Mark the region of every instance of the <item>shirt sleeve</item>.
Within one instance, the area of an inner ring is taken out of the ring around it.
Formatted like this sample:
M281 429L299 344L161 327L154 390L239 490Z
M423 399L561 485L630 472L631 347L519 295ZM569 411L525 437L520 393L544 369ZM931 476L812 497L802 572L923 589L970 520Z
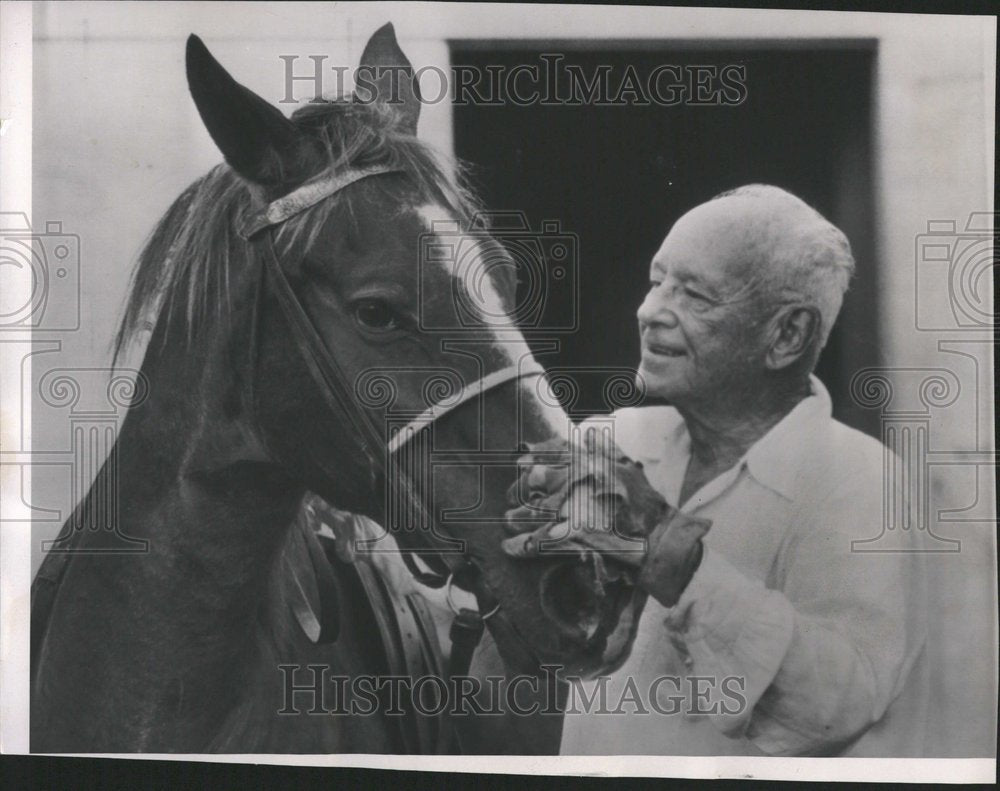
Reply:
M777 755L836 753L880 719L898 693L923 640L917 615L919 576L915 553L852 552L852 540L876 535L881 523L881 492L871 492L873 482L854 479L817 505L792 530L777 560L773 589L743 573L718 552L706 549L701 565L665 624L678 633L687 652L690 675L712 678L729 690L741 689L742 705L708 707L707 715L714 726L731 738L744 737L766 753Z

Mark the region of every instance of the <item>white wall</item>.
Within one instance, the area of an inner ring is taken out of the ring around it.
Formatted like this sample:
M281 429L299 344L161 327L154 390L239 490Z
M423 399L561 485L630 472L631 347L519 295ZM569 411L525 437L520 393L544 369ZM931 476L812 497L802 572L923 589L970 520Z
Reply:
M917 242L930 220L957 220L962 227L971 212L992 210L994 21L978 18L813 12L522 6L159 3L148 4L51 3L38 5L35 20L34 69L34 225L54 220L81 237L84 323L78 332L61 336L63 350L35 356L35 366L107 366L110 344L132 261L153 224L183 187L220 160L188 97L183 68L184 37L195 31L237 79L275 103L284 95L283 54L330 54L330 62L353 66L369 34L386 20L394 21L400 42L416 66L446 66L448 38L647 39L663 40L665 54L679 40L877 39L876 163L881 320L886 359L891 367L953 370L961 390L954 405L928 408L932 450L967 452L931 469L933 508L972 508L937 525L938 534L962 540L961 552L930 556L941 608L932 619L948 631L935 634L934 658L944 673L939 696L946 715L941 749L953 755L992 752L993 694L989 687L995 672L996 617L993 613L995 498L991 468L980 462L992 448L992 369L984 332L917 331L916 323ZM449 106L442 104L424 108L421 134L447 150L451 143ZM66 483L38 477L34 504L66 510ZM66 446L66 426L55 419L35 426L35 448L54 449ZM897 386L896 398L924 409L903 387L915 387L910 371L889 374ZM957 337L971 340L960 349L982 351L977 361L939 349L939 342Z

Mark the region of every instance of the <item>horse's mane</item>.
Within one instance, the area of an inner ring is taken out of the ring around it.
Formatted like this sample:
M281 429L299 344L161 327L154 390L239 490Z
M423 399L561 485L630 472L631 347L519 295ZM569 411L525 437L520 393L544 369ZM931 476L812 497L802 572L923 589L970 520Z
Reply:
M226 317L230 302L229 282L232 252L238 251L236 265L251 265L252 248L240 244L235 232L239 219L259 201L254 187L223 163L189 186L174 202L152 232L138 259L114 345L114 362L141 331L152 329L163 313L182 315L187 344L211 322L217 322ZM382 165L407 172L422 201L442 204L465 223L478 214L480 207L464 182L459 164L446 162L440 154L398 126L398 119L392 108L378 103L359 103L341 99L307 104L292 115L293 122L319 140L326 152L327 170ZM309 250L328 215L341 206L353 214L351 190L319 202L281 225L275 240L280 253L304 243L303 250Z

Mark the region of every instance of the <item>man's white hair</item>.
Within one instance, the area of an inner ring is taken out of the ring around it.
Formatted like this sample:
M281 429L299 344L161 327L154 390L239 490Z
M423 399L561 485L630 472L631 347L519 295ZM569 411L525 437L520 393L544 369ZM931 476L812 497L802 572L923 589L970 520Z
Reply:
M842 304L843 298L855 269L855 263L847 237L818 212L796 196L778 187L762 184L751 184L718 194L709 202L731 198L752 200L753 209L744 228L746 249L752 260L755 284L768 298L780 301L791 299L803 300L817 309L821 318L816 355L825 346Z

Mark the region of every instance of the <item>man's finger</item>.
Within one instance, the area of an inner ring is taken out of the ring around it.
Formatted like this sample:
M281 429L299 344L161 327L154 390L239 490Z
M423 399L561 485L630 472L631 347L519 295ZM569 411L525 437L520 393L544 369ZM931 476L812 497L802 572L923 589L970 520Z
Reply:
M639 567L645 556L646 544L644 540L626 537L606 529L584 530L571 528L567 522L546 525L531 532L526 532L503 541L501 545L506 555L517 558L532 558L579 553L585 551L594 551L630 566Z

